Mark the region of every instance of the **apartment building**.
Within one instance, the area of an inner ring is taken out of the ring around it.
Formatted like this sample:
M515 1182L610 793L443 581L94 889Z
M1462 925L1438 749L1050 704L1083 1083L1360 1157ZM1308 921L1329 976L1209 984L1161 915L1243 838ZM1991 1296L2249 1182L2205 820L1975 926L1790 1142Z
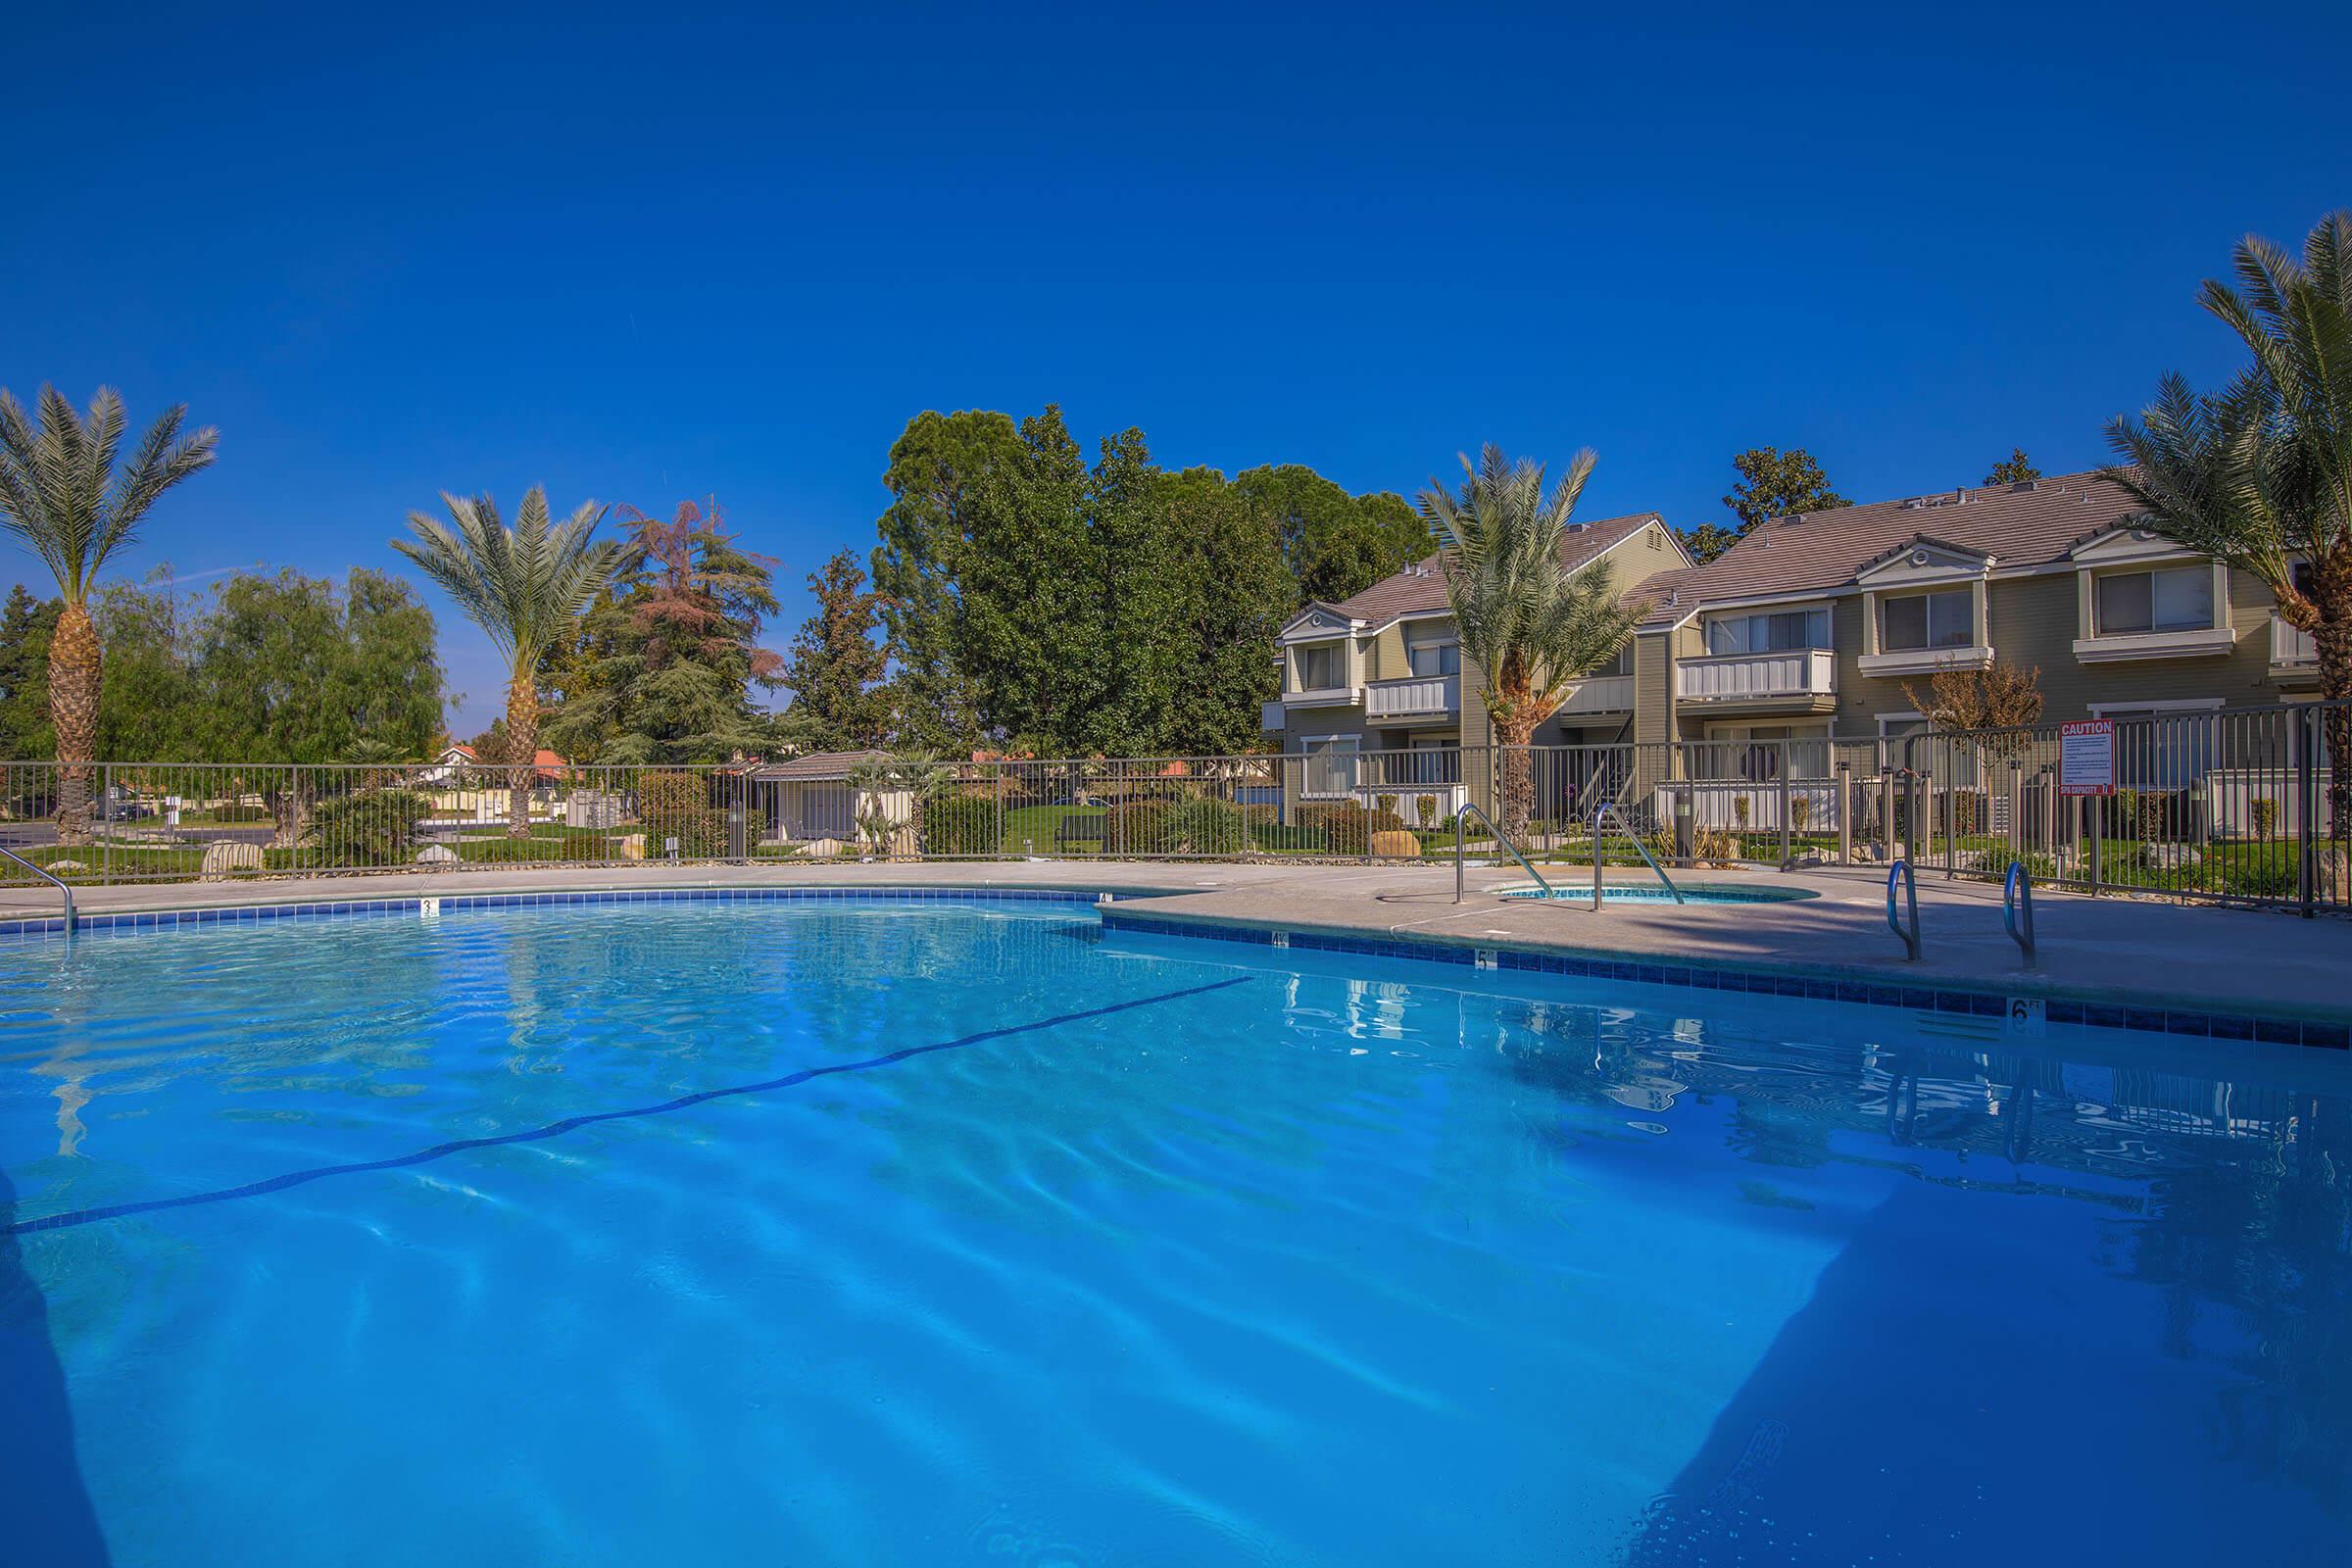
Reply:
M2086 717L2135 718L2263 706L2316 694L2316 662L2310 637L2283 624L2262 583L2131 525L2136 508L2123 489L2092 471L2005 486L1964 489L1776 519L1748 534L1717 561L1651 580L1653 607L1635 642L1636 739L1643 742L1895 741L1928 725L1914 698L1939 669L1983 669L1996 662L2038 669L2046 722Z

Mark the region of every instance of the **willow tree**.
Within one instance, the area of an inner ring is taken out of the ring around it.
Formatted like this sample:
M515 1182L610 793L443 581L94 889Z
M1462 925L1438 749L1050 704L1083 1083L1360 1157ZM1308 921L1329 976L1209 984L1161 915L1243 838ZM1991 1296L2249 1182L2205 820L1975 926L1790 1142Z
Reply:
M50 708L60 772L56 816L60 843L75 846L89 842L90 783L102 686L102 649L87 608L93 579L114 552L131 539L140 520L165 491L214 462L218 432L210 426L180 438L185 406L174 406L157 418L118 472L115 460L125 426L122 403L114 388L99 388L85 417L50 385L40 391L38 431L12 394L0 388L0 519L40 557L55 577L61 605L49 651Z
M627 546L591 537L604 510L587 501L561 524L552 523L543 487L534 486L525 494L513 528L505 526L490 497L442 496L451 520L446 523L420 512L408 518L415 539L394 541L395 548L416 564L484 631L509 662L510 678L505 723L510 798L509 837L526 837L530 830L529 796L537 748L539 710L535 672L543 655L570 631L575 618L629 562Z
M1569 519L1596 460L1590 450L1579 452L1558 485L1546 493L1544 467L1531 461L1509 462L1498 447L1489 443L1476 465L1464 454L1465 482L1458 494L1432 481L1418 499L1421 514L1443 538L1442 569L1463 658L1483 674L1483 699L1499 749L1504 834L1519 836L1532 814L1533 771L1529 749L1536 729L1561 708L1574 682L1613 660L1631 637L1648 606L1622 602L1606 562L1573 569L1562 560Z
M2325 218L2308 237L2301 260L2260 237L2246 237L2233 252L2238 287L2208 279L2199 302L2242 340L2252 355L2250 367L2219 394L2199 395L2177 373L2163 379L2156 402L2135 418L2121 416L2109 425L2110 444L2132 466L2105 470L2142 509L2140 521L2152 531L2261 580L2274 596L2280 619L2313 637L2323 698L2339 705L2352 698L2352 212ZM2332 835L2352 833L2352 711L2340 706L2327 710Z

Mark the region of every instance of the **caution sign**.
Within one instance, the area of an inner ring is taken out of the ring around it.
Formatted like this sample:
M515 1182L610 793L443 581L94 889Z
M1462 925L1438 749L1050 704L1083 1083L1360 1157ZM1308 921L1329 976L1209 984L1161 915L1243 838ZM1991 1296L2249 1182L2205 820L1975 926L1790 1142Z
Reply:
M2114 721L2095 719L2062 724L2059 792L2062 797L2102 796L2115 794L2114 742Z

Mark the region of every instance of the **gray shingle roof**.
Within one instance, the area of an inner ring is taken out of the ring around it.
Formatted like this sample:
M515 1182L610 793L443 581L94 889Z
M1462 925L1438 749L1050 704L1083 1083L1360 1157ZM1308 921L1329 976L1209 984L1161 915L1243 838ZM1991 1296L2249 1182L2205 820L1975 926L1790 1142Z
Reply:
M883 760L890 755L880 750L856 751L809 754L760 766L752 775L757 780L770 782L797 781L829 781L845 779L851 769L862 763Z
M1920 538L1951 549L1989 556L2000 568L2048 564L2065 559L2083 538L2129 521L2140 510L2126 491L2094 470L2046 478L2025 485L1971 488L1774 519L1749 532L1712 564L1654 579L1644 589L1659 602L1647 621L1654 625L1680 619L1699 604L1840 588L1851 584L1858 573ZM1667 605L1668 592L1679 591L1677 604Z
M1434 554L1332 608L1348 617L1381 625L1401 615L1446 609L1447 601L1438 556ZM1661 520L1657 513L1649 512L1572 525L1561 541L1561 560L1571 569L1581 566L1652 520Z

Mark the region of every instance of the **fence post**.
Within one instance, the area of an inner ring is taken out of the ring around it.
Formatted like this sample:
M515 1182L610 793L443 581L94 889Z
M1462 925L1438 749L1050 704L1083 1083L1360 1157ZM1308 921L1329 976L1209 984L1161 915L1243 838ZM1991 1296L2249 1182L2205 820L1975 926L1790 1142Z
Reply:
M1852 845L1851 819L1852 811L1852 786L1850 761L1840 760L1836 768L1838 828L1838 862L1840 866L1850 864Z
M2022 860L2025 857L2028 836L2024 817L2023 758L2012 757L2011 761L2011 783L2010 787L2011 820L2009 834L2013 860Z
M101 886L112 885L111 864L114 834L112 829L110 814L113 792L112 763L102 765L98 798L97 822L101 859Z
M1791 828L1791 788L1789 772L1792 761L1792 742L1784 739L1780 744L1779 791L1780 836L1781 843L1780 867L1785 873L1790 866L1792 847Z
M2082 797L2082 808L2089 821L2089 848L2090 896L2094 898L2098 896L2103 879L2103 849L2105 802L2109 797L2092 795Z
M1880 796L1881 860L1890 864L1893 858L1896 839L1895 820L1895 774L1890 770L1882 770L1877 777L1878 792Z
M2295 758L2297 797L2298 883L2299 913L2306 918L2315 917L2318 868L2317 824L2317 771L2318 710L2310 706L2295 710Z

